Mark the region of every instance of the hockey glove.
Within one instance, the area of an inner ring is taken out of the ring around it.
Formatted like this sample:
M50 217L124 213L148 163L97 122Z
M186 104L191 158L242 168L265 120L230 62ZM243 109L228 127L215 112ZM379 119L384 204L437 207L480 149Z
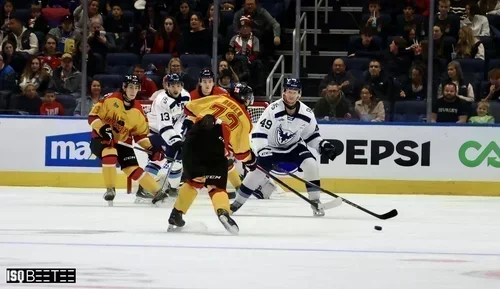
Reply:
M183 122L182 129L182 131L186 132L189 131L192 127L194 123L190 119L186 118Z
M101 137L103 145L104 144L111 145L113 142L113 138L114 138L113 134L113 130L111 126L109 124L105 124L99 129L99 133Z
M257 159L252 150L251 153L250 159L243 163L246 168L250 171L254 171L256 169L257 163Z
M151 161L160 161L164 159L165 157L165 155L163 149L160 147L151 146L148 150L152 152L148 156Z
M269 148L261 148L263 149L259 150L257 154L259 158L272 158L273 154L272 150Z
M181 139L175 138L177 139L171 140L170 144L169 144L172 149L172 150L174 154L179 153L181 153L183 145L183 143Z
M319 151L320 155L325 156L332 161L336 159L337 154L335 146L326 140L322 140L319 145Z

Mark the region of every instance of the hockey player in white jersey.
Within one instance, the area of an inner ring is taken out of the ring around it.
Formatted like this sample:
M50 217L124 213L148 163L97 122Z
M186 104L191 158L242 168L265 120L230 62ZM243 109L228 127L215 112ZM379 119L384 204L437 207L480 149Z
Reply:
M152 104L151 111L147 115L150 128L150 141L156 145L163 148L167 157L176 159L177 161L173 162L168 177L169 187L168 192L169 196L176 196L180 182L182 171L181 157L182 139L182 129L185 104L190 101L190 94L183 88L183 84L179 75L174 73L166 75L164 78L165 91L158 94ZM150 161L145 168L145 171L156 177L161 169L165 165L166 159L162 161ZM151 195L140 186L135 197L140 198L151 198Z
M330 160L334 160L336 156L336 150L332 144L321 137L314 114L311 109L299 100L301 93L301 84L299 79L291 79L285 80L283 97L266 108L251 134L254 152L258 156L257 164L270 172L274 166L284 162L295 163L304 174L304 179L320 186L319 173L319 164L307 146L316 149L320 155L326 155ZM261 184L266 182L267 177L261 170L254 170L247 174L230 208L233 213L239 209ZM316 203L320 203L320 192L317 188L306 185L310 200ZM312 207L314 216L324 216L324 210Z

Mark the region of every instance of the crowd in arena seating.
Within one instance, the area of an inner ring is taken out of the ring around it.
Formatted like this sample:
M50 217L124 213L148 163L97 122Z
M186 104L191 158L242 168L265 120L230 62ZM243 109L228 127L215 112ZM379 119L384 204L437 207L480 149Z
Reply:
M457 0L438 0L437 15L429 15L429 0L400 0L394 1L368 0L366 13L363 17L360 34L351 38L348 45L348 57L335 59L331 71L321 82L318 93L321 98L317 103L315 109L316 116L321 119L359 119L363 121L422 121L426 118L428 45L428 36L434 39L433 55L432 99L433 105L431 122L485 122L500 121L500 55L497 49L500 43L500 1L494 0L467 1ZM435 22L432 35L427 36L429 17L434 17ZM494 117L481 117L490 114Z
M137 75L143 85L137 99L148 100L154 92L163 87L163 78L168 72L181 74L186 90L191 91L197 87L199 71L211 66L212 54L214 9L219 8L220 20L218 24L218 69L215 73L217 85L230 89L237 82L247 82L253 87L256 94L265 95L264 83L270 60L280 42L281 27L277 20L256 0L223 0L221 7L216 7L208 1L191 0L158 1L128 0L124 1L108 0L88 0L88 15L84 15L82 0L2 0L0 8L0 23L2 27L0 34L1 51L0 62L0 113L14 113L23 112L31 114L86 115L93 103L105 94L121 88L123 75L130 74ZM86 66L87 95L81 95L82 83L82 65ZM85 17L89 24L88 38L83 40L83 28ZM83 41L88 42L86 63L82 63Z

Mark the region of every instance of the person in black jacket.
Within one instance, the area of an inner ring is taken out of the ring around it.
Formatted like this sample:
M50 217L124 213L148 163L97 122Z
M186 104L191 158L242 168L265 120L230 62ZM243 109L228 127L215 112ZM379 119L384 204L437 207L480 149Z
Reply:
M184 33L180 45L179 54L205 54L211 56L212 52L212 31L203 27L202 15L196 12L191 15L191 19L190 24L191 30Z
M355 78L350 72L346 71L346 67L344 61L340 58L338 58L333 61L332 69L323 79L320 84L318 88L318 94L322 96L325 94L325 88L329 83L333 82L340 86L345 95L350 99L354 100L356 99L355 92Z
M365 72L364 85L369 85L374 91L377 98L383 101L390 101L392 102L394 98L393 93L393 82L387 77L385 73L382 69L382 65L380 61L376 60L372 60L369 64L369 68L368 72Z
M351 119L354 113L352 104L345 96L339 85L333 82L327 84L325 96L319 99L314 108L314 113L317 119L322 119L330 120L347 119Z
M349 47L348 56L351 57L357 56L358 57L374 57L378 51L380 53L381 48L377 42L372 39L375 35L374 29L371 27L364 27L360 34L360 36L353 39L350 43Z
M427 85L423 67L419 66L413 66L411 70L411 74L409 76L403 83L402 87L400 91L398 100L418 100L425 101L427 98Z

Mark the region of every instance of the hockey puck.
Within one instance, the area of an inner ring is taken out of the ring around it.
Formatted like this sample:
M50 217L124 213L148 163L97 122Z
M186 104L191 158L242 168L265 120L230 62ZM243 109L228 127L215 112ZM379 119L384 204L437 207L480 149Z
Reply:
M380 231L382 230L382 227L380 226L375 226L374 229Z

